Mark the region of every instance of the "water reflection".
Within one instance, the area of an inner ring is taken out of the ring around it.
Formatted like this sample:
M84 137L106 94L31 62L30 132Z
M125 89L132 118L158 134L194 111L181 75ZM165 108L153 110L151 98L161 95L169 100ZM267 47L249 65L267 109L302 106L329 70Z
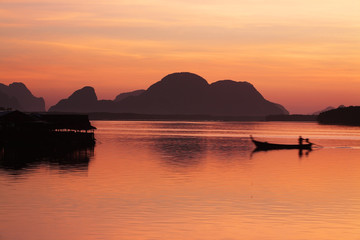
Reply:
M299 158L302 158L305 154L305 157L308 157L310 152L312 151L312 149L302 150L304 149L300 149L299 148L298 153Z
M158 153L161 157L161 158L165 163L175 167L189 167L200 164L202 160L206 155L207 146L205 138L195 137L191 138L185 137L160 137L158 138L154 138L153 145L152 145L156 153Z
M149 143L153 151L153 154L158 155L163 162L171 167L194 167L201 164L208 156L216 156L216 159L221 162L242 159L247 160L251 154L252 146L247 138L234 138L188 137L184 136L178 137L169 137L159 136L151 139L150 143Z
M215 138L209 138L208 143L208 147L210 152L216 156L219 157L220 160L227 159L235 157L236 159L243 158L248 158L249 154L250 154L253 147L248 138L238 137L240 138L228 138L224 137L222 138L219 137Z
M342 127L328 132L328 126L304 123L258 123L256 131L251 123L198 123L198 129L191 129L195 124L180 124L181 129L176 129L177 124L130 122L102 122L95 124L98 129L95 159L86 153L91 162L90 174L59 174L55 171L48 171L48 166L68 168L73 172L83 162L75 157L54 157L50 154L33 157L23 154L24 158L32 158L28 165L20 168L20 172L37 165L36 171L27 170L29 174L15 177L3 173L17 170L5 170L4 160L12 159L5 154L1 154L0 185L0 238L36 240L43 239L61 240L65 239L72 240L120 239L129 240L156 239L160 240L205 239L213 240L224 239L268 239L289 240L318 239L322 240L357 239L360 234L360 183L359 179L360 165L360 130L350 130L346 132ZM256 153L250 161L249 156L255 147L248 137L249 128L257 135L262 135L265 141L276 140L289 143L306 130L309 137L326 148L316 151L300 153L303 160L299 160L298 150L281 150ZM334 137L334 132L341 133L340 138ZM88 166L89 160L84 160L84 166ZM70 158L68 165L64 159ZM350 139L344 138L352 134Z
M22 174L37 168L41 165L45 164L63 171L87 171L90 162L94 155L94 146L77 148L57 147L49 147L45 148L37 147L2 147L0 151L0 168L13 175Z
M311 152L314 150L310 149L297 149L299 150L293 149L260 149L256 148L252 151L251 156L251 157L255 154L261 152L267 152L282 151L286 151L297 152L298 156L300 159L304 157L308 157L310 153Z

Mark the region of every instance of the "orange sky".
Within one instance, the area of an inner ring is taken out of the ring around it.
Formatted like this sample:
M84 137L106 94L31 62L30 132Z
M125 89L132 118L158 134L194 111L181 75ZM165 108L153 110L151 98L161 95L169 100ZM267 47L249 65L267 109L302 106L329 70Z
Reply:
M292 113L310 113L332 105L360 105L360 0L185 0L99 0L0 0L0 82L6 84L16 81L25 83L35 95L44 97L48 107L56 103L59 99L67 97L75 90L87 85L94 86L100 99L112 99L121 92L147 88L169 73L183 71L193 72L207 79L209 83L224 79L251 82L269 100L282 104Z

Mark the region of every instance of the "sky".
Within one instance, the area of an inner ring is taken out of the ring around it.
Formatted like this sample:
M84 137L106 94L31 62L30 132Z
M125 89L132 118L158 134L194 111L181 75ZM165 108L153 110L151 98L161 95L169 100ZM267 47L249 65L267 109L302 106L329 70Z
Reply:
M349 105L360 105L360 0L101 0L0 0L0 82L6 84L14 82L24 82L34 95L44 97L48 108L84 86L94 86L99 99L114 99L119 93L146 88L172 72L192 72L204 77L209 83L226 79L251 82L266 99L283 105L292 113L311 113L330 106Z

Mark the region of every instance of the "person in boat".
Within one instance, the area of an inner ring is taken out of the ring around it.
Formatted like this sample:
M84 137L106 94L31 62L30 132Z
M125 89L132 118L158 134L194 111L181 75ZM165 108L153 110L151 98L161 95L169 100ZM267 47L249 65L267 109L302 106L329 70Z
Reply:
M309 140L309 138L306 138L305 140L306 144L312 144Z
M299 136L298 141L299 145L303 145L303 144L304 138L303 140L302 136Z

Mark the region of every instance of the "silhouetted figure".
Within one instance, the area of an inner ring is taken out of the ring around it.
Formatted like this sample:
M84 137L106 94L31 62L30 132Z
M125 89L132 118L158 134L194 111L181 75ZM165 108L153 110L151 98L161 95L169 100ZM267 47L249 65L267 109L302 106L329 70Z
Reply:
M299 135L298 141L300 146L303 145L303 140L304 140L301 135L300 137Z
M305 141L308 145L309 143L310 145L309 138L306 138Z

